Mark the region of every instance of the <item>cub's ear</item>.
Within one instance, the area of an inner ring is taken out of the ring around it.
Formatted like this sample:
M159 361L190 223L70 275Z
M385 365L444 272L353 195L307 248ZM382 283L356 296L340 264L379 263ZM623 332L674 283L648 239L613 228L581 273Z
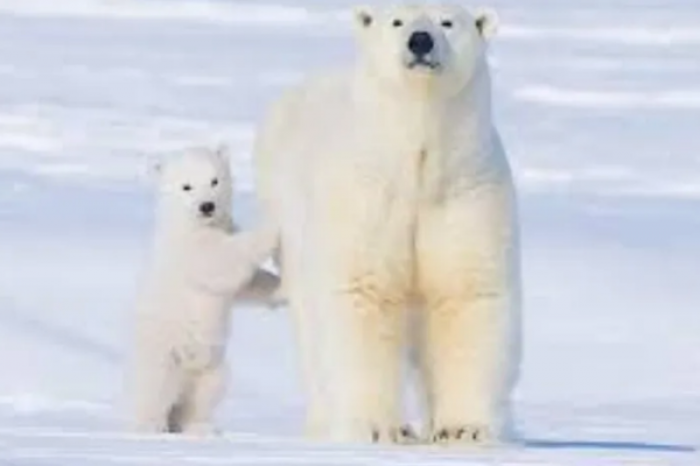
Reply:
M368 6L359 6L354 9L353 12L355 27L356 31L362 31L373 27L376 21L375 13L372 7Z
M497 12L490 8L481 7L474 11L473 15L475 19L475 23L478 31L484 39L488 40L495 36L498 31L499 23L499 18Z
M229 146L225 143L221 142L215 146L214 152L216 156L220 158L223 161L227 163L230 161L230 151Z

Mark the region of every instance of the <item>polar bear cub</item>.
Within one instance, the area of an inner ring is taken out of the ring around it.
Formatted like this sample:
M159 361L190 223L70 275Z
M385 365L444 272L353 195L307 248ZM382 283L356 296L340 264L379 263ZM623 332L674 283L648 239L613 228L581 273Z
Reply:
M250 284L256 280L271 288L271 275L264 275L257 266L271 254L277 243L277 228L271 224L251 232L236 232L231 218L232 196L232 180L224 150L193 149L155 168L159 182L157 215L152 257L146 272L137 304L135 351L131 377L134 428L146 432L183 432L193 434L203 434L214 432L210 419L223 394L226 375L224 360L229 321L229 309L240 292L250 292Z

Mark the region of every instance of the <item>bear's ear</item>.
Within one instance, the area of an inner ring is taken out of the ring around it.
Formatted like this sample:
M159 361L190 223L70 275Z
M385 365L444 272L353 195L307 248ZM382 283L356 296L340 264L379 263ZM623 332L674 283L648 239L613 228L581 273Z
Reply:
M487 40L493 37L497 33L499 24L499 17L495 10L483 7L477 9L473 14L477 29L483 38Z
M374 24L375 20L375 16L374 12L371 7L367 6L361 6L355 8L353 13L354 17L355 26L358 30L362 30L370 28Z

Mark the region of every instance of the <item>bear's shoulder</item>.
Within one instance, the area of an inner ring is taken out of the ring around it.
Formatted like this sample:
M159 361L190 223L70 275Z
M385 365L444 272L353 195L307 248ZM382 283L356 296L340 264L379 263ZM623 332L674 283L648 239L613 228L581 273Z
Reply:
M339 105L347 105L348 101L351 96L353 87L352 72L349 70L334 70L311 75L294 87L288 90L279 101L279 105L285 108L296 108L303 107L308 109L315 108L327 110Z

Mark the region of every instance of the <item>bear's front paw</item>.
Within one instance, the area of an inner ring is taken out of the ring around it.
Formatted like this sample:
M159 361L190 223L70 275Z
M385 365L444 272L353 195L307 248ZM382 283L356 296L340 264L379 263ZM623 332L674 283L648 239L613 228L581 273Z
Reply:
M468 445L485 446L494 443L494 437L492 433L492 429L486 425L473 424L471 425L464 425L435 428L431 437L433 443L444 445Z
M396 427L385 429L372 429L372 442L382 444L402 444L400 445L416 444L420 442L420 439L411 426L406 425L404 426Z
M356 424L349 428L337 430L330 436L334 441L367 444L407 444L416 443L419 441L418 437L409 426L380 425L371 423L367 424L362 423L362 425Z

